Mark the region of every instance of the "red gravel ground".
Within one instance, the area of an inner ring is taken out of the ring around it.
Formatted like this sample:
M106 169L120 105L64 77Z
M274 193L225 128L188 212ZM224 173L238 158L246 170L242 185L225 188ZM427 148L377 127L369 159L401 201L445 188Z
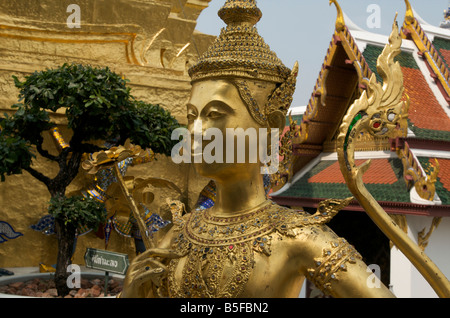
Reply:
M0 293L21 296L37 297L58 298L56 289L52 278L36 278L31 280L23 282L16 282L5 285L0 285ZM104 278L95 278L89 279L81 278L80 288L72 289L68 295L64 298L86 298L105 297L104 292ZM122 281L119 279L110 278L108 282L108 292L107 296L116 296L122 289Z

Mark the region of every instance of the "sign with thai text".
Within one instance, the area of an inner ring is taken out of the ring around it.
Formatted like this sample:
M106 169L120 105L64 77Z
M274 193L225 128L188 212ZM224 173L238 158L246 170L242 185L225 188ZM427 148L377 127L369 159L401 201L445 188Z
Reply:
M86 267L99 270L125 275L129 265L128 255L126 254L117 253L108 251L89 248L87 248L84 258L85 260Z

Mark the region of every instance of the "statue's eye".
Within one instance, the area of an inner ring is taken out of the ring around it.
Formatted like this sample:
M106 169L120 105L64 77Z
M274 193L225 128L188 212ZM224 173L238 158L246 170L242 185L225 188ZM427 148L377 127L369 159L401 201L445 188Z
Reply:
M212 111L208 112L207 116L208 118L212 118L213 119L222 117L224 114L220 112L216 111Z
M197 117L197 115L196 114L192 112L188 112L187 117L187 118L189 122L193 122Z

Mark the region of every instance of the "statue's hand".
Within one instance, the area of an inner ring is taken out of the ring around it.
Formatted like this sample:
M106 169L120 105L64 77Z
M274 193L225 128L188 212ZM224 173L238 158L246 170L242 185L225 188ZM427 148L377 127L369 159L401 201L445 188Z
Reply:
M154 285L152 286L159 288L162 280L167 274L167 267L162 262L163 259L174 259L182 256L178 254L175 251L167 249L154 248L146 251L135 258L129 267L124 282L122 292L120 296L122 298L140 298L147 297L145 287Z

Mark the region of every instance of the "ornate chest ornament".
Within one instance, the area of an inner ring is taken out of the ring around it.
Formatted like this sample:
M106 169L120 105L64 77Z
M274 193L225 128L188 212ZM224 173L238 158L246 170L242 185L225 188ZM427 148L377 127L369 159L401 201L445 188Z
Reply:
M331 220L342 207L350 202L351 198L338 202L331 200L324 202L314 215L303 212L281 207L270 201L259 208L244 214L234 217L215 217L210 214L210 209L193 211L185 222L177 223L179 233L173 247L176 252L186 257L172 260L169 266L168 280L170 293L169 297L192 297L232 298L239 297L250 277L254 266L254 259L255 253L267 256L271 256L271 246L273 237L277 234L287 237L294 237L296 234L294 230L303 227L324 224ZM181 279L175 277L181 265L182 269ZM322 277L323 268L319 268L316 277ZM346 253L341 260L344 264L347 259ZM332 269L334 273L342 267ZM315 273L317 269L310 269Z

